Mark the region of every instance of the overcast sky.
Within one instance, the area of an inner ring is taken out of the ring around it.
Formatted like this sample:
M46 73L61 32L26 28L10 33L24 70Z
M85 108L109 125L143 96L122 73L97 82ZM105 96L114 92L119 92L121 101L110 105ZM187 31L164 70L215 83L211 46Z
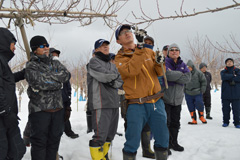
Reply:
M240 37L240 9L230 9L215 13L210 13L187 18L182 18L173 20L169 19L154 22L153 24L146 29L149 35L155 39L155 50L158 46L160 49L167 44L176 43L180 46L182 59L190 59L187 56L188 51L187 46L187 40L192 39L198 35L203 37L207 35L213 42L217 42L224 43L224 38L229 38L230 33L234 35L239 39ZM101 38L110 40L114 31L106 26L101 18L99 18L92 24L81 28L78 23L74 23L53 25L36 23L34 27L27 25L26 28L28 39L29 40L36 35L43 35L50 41L50 45L62 51L62 59L70 59L75 60L87 57L86 55L90 53L96 40ZM196 11L202 11L209 7L211 9L233 4L233 0L185 0L183 10L191 14L194 7ZM131 15L131 10L137 15L141 15L139 7L139 0L130 0L117 14L118 20L122 22L127 16L129 20L133 22L137 22ZM181 4L181 0L159 0L161 14L164 16L171 16L175 15L175 11L179 12ZM142 0L145 13L154 18L157 14L156 0ZM111 43L111 52L116 53L120 46L121 45L116 44L115 35ZM140 25L139 28L143 28L147 25ZM0 26L4 26L2 22L0 20ZM13 25L11 29L14 29ZM240 2L240 0L235 1Z

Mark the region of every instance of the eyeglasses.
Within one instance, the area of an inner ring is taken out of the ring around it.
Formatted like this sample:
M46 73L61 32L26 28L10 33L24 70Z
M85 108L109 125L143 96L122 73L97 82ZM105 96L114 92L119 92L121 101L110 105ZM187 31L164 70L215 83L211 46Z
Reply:
M49 45L50 44L43 44L45 45L40 45L37 47L42 48L43 48L47 47L48 49Z
M121 36L126 34L127 33L132 33L132 31L130 30L124 30L126 31L121 31L119 35Z
M171 52L175 51L179 51L179 49L170 49L170 51L173 51Z

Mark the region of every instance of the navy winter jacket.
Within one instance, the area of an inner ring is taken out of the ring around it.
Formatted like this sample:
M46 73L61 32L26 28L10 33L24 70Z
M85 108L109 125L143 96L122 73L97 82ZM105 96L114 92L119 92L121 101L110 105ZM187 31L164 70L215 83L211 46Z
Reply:
M222 99L240 99L240 70L234 66L232 67L227 67L223 70L221 72L222 87L221 96Z

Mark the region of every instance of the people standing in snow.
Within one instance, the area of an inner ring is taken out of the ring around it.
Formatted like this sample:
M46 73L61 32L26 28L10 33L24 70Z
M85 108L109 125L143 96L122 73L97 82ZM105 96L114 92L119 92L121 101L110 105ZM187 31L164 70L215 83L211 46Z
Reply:
M68 81L70 77L70 73L68 71L56 58L49 56L49 45L45 37L41 36L34 36L30 41L30 45L32 52L30 60L26 66L25 76L29 86L27 91L29 99L30 99L28 107L29 109L29 121L31 129L30 139L32 147L31 148L31 156L32 160L56 160L56 155L58 150L61 137L63 132L64 118L64 114L62 98L62 84Z
M197 109L199 115L199 119L200 119L202 123L206 124L207 122L204 117L204 113L203 94L205 93L207 84L207 81L205 77L202 72L197 69L194 64L190 59L187 63L187 65L192 74L191 79L191 80L189 83L185 84L185 91L184 89L185 94L185 98L187 103L188 109L190 113L192 120L193 121L188 123L191 124L197 124L197 120L196 109Z
M231 58L227 58L225 61L226 66L221 72L222 87L221 92L222 105L223 119L223 127L227 127L229 124L230 118L230 113L232 108L233 114L233 122L235 127L240 129L240 70L234 66L234 60ZM231 104L231 108L230 106Z
M22 71L14 75L9 67L8 62L14 57L15 45L17 41L12 33L8 29L0 27L0 159L3 160L13 159L14 160L21 160L24 155L26 151L26 148L23 141L18 124L19 124L18 119L19 121L18 115L17 117L18 111L17 100L15 91L16 90L15 82L21 80L23 76Z
M125 97L128 102L127 115L126 113L127 125L127 129L125 134L126 142L124 143L123 154L123 160L135 159L136 157L137 150L139 146L143 127L148 123L154 135L155 142L154 143L155 157L159 160L166 160L168 156L168 152L167 151L168 147L169 135L167 126L167 122L166 113L162 99L161 99L164 94L160 93L161 89L157 76L163 76L162 69L160 63L164 63L164 56L154 57L156 56L154 51L148 48L143 48L145 32L142 30L135 30L136 36L137 42L138 40L137 46L134 42L134 38L131 29L131 25L122 25L117 28L115 34L117 43L121 45L122 47L118 52L115 58L115 63L121 75L124 82L123 87L125 93Z
M186 64L183 61L180 56L180 49L178 45L174 43L169 46L167 56L165 61L166 67L166 75L168 82L168 89L165 89L163 98L167 115L167 123L169 131L170 136L169 143L169 148L174 150L177 151L184 151L184 147L180 146L178 142L178 137L180 126L180 122L182 106L181 106L184 95L184 85L190 82L191 78L191 73L188 68ZM169 149L169 154L171 154L170 150Z
M203 95L203 100L205 108L206 114L206 119L210 119L211 121L212 117L210 116L211 106L211 84L212 78L211 73L207 71L207 65L205 63L201 63L199 66L199 68L204 75L207 81L207 85L205 93Z
M108 159L108 151L117 131L119 114L119 97L116 89L122 87L122 82L121 77L115 65L110 62L109 50L109 46L110 42L104 39L100 39L95 42L95 56L91 58L89 63L87 67L88 67L87 71L89 76L88 79L88 109L92 114L92 123L94 131L94 136L93 134L92 140L89 141L89 145L91 156L93 160Z

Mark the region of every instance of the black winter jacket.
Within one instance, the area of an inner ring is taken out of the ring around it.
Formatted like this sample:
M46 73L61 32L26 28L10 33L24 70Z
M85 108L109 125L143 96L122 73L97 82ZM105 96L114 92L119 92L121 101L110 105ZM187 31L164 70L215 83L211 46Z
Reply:
M4 114L8 112L12 112L17 114L18 111L16 94L15 93L15 79L13 74L8 64L9 61L13 58L14 54L10 49L10 45L14 40L16 43L16 40L11 32L4 28L0 28L0 115Z
M64 108L69 107L70 107L71 103L71 85L69 79L67 82L63 83L62 93L63 103Z

